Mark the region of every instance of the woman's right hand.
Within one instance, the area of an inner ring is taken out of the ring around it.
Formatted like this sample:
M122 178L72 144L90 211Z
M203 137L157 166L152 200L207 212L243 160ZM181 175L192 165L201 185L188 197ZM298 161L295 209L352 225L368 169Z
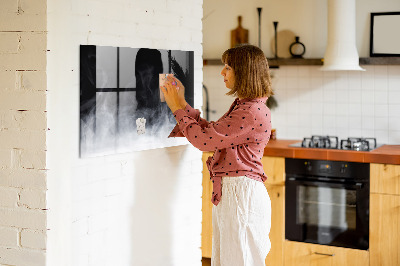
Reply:
M178 89L178 94L180 106L182 106L184 108L186 107L187 103L185 99L185 88L181 82L180 80L173 76L168 75L167 80L168 78L170 82L176 82L176 85Z

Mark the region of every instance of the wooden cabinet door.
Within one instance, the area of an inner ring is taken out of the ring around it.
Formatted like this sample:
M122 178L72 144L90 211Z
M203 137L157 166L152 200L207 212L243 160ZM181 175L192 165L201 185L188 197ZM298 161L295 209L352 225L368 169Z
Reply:
M374 164L370 163L370 189L371 193L380 193L385 194L400 195L400 165L380 164Z
M285 260L284 265L287 266L369 266L369 255L368 251L321 245L319 245L289 241L285 241L285 257L284 255Z
M264 171L268 178L267 179L265 183L267 184L280 185L284 185L285 183L285 158L281 157L276 157L264 156L261 161L262 162Z
M212 191L212 184L210 181L210 175L207 167L206 162L209 156L212 156L213 153L209 152L205 152L202 157L203 165L203 179L202 184L203 188L202 197L202 233L201 237L202 247L202 257L211 258L212 250L212 207L213 205L211 201Z
M284 221L285 215L285 193L284 195L285 190L284 186L277 186L265 184L271 201L271 206L272 210L271 215L271 230L269 236L271 243L271 249L268 254L266 258L266 266L272 266L283 265L284 236L285 232L285 225Z
M400 265L400 196L394 195L371 194L370 199L370 256L371 266L385 266Z

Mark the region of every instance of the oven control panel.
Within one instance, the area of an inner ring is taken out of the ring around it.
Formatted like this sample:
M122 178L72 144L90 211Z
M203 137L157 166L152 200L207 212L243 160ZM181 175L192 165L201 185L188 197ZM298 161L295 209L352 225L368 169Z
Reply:
M286 170L286 174L304 176L321 176L341 178L369 179L369 164L367 163L348 162L338 161L317 160L297 159L286 158L286 162L285 166Z

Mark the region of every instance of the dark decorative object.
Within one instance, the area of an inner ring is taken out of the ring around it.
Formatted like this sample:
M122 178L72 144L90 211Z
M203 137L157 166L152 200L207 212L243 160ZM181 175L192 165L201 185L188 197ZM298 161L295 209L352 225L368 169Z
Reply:
M306 51L305 45L299 41L299 36L296 36L295 38L295 42L291 44L289 48L290 54L291 54L293 58L302 58Z
M400 26L400 12L384 12L380 13L371 13L370 44L370 57L400 57L400 37L398 33L398 29Z
M257 8L259 21L259 35L258 33L259 37L258 35L259 45L260 50L261 48L261 14L262 8L258 7L260 8Z
M278 21L274 21L273 23L274 27L275 37L275 59L279 58L278 57L277 44L277 31Z
M267 107L271 110L276 109L274 108L278 107L278 104L274 96L270 96L267 100L266 103Z

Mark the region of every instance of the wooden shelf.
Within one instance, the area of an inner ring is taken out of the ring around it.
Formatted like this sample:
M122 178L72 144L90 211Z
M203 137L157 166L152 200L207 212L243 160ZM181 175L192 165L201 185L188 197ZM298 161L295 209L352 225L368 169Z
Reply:
M360 58L359 63L360 61L360 65L400 65L400 57L368 57L366 58Z
M272 58L268 58L268 62L270 67L278 67L282 65L322 65L322 59L320 58L277 58L279 59ZM204 59L203 61L203 65L222 65L222 63L220 59Z
M273 58L269 58L268 61L270 67L278 67L282 65L323 65L322 59L320 58L279 58L277 59Z
M269 58L268 60L270 68L275 68L280 66L309 65L323 65L323 58L279 58L277 59L273 58ZM360 65L400 65L400 57L368 57L359 59ZM221 59L203 59L203 66L210 65L222 65Z

